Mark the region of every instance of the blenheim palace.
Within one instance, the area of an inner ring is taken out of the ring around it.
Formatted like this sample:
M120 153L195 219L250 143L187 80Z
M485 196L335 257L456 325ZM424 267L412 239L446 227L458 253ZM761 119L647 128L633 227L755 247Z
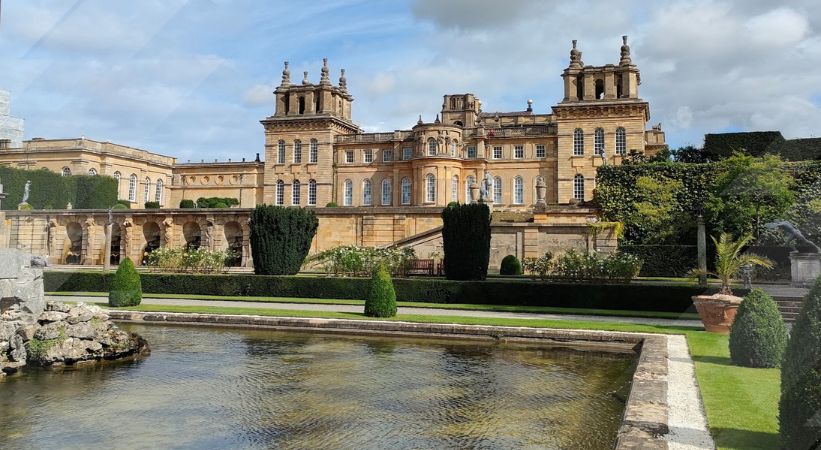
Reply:
M529 100L525 111L485 112L478 97L470 93L444 95L442 107L433 121L418 120L410 129L365 134L352 118L353 95L348 91L344 68L335 86L325 59L318 84L310 81L307 73L298 81L285 62L280 85L274 90L274 114L261 120L265 135L264 162L259 158L218 162L178 163L175 158L122 145L85 139L32 139L15 146L11 140L0 140L0 165L29 169L45 168L65 174L95 174L115 177L119 183L119 198L129 201L135 218L146 201L159 201L164 210L144 210L144 215L195 213L176 209L181 200L203 197L234 197L241 201L236 213L262 203L289 206L316 207L321 220L319 249L335 244L392 244L419 236L441 224L437 214L448 202L476 202L482 184L494 211L531 212L539 205L553 211L553 218L585 213L583 203L592 198L597 166L619 163L630 150L651 154L666 146L661 126L646 127L650 117L649 104L639 97L640 71L632 59L626 36L622 41L618 64L586 65L574 40L568 65L561 74L565 96L548 112L535 112ZM527 252L524 238L516 238L513 253L522 257L559 241L544 238ZM346 219L329 227L324 237L337 236L323 246L322 220L347 214ZM171 231L162 235L168 244L185 242ZM556 219L554 225L569 224L575 220ZM339 237L349 229L350 236Z

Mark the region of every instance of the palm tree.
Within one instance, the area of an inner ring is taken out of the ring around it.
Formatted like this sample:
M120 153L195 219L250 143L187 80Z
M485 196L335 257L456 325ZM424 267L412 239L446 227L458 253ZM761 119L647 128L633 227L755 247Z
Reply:
M760 266L766 268L773 268L773 262L768 258L749 253L742 253L743 248L752 240L752 236L748 235L741 237L738 241L733 241L731 234L724 232L720 234L719 239L711 236L716 248L716 263L715 272L695 270L691 272L694 276L705 275L717 277L721 282L720 294L732 295L730 284L731 279L737 275L744 266Z

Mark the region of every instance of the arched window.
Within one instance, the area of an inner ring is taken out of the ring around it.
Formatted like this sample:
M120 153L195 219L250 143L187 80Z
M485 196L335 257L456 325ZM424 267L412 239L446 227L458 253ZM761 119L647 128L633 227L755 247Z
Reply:
M594 135L594 155L602 155L604 148L604 130L601 128L596 128Z
M284 205L284 181L282 180L278 180L276 184L276 190L275 194L276 196L275 201L276 205L280 206Z
M493 199L494 203L502 203L503 186L501 177L496 176L493 181Z
M624 155L626 152L626 130L622 127L618 127L616 131L615 138L615 154L620 155Z
M365 179L362 183L362 204L368 206L372 204L372 185L370 179Z
M163 183L162 179L157 179L156 185L155 196L155 201L161 204L162 204L163 196Z
M437 143L435 139L433 138L429 138L428 141L428 155L431 156L435 156L437 152Z
M150 201L151 183L151 182L150 178L146 177L145 179L144 188L144 201L146 202Z
M390 206L392 203L392 184L390 179L387 178L382 180L381 187L381 204L384 206Z
M583 175L579 174L574 176L573 187L573 198L580 201L584 201L585 192L585 186L584 188L585 181Z
M292 205L300 205L301 201L301 184L299 180L294 180L292 184Z
M284 164L285 162L285 155L286 145L284 140L279 140L278 142L277 161L276 159L277 164Z
M61 173L62 176L69 176L71 175L71 171L70 168L66 167L63 167Z
M310 179L308 187L308 206L315 206L317 202L317 184L315 179Z
M604 99L605 92L604 91L604 81L600 79L599 79L595 81L595 98L598 99Z
M88 170L88 175L91 176L96 176L98 173L96 169L94 168L92 168Z
M466 178L465 185L465 203L472 203L474 200L472 196L471 190L470 187L475 183L475 179L473 176L469 176Z
M516 176L513 181L513 203L520 205L524 203L523 186L523 178L520 176Z
M404 205L409 205L411 202L412 187L410 178L406 177L401 180L401 203Z
M583 131L578 128L574 130L573 137L573 156L580 156L584 155L584 138Z
M293 146L293 163L296 164L301 164L302 159L301 142L300 140L295 140Z
M136 202L136 197L137 181L138 179L136 174L131 174L129 180L128 200L131 202Z
M119 171L115 171L113 175L113 177L116 181L119 187L119 183L121 179L121 174Z
M309 163L317 163L318 159L318 142L315 138L310 140L309 149Z
M432 174L428 174L426 177L426 202L432 203L436 203L436 177Z
M450 201L454 202L458 202L459 177L455 175L452 177L451 184L451 199Z
M455 158L457 149L457 144L455 141L451 141L450 144L450 156Z
M343 206L352 206L353 190L353 185L351 180L344 180L344 193Z

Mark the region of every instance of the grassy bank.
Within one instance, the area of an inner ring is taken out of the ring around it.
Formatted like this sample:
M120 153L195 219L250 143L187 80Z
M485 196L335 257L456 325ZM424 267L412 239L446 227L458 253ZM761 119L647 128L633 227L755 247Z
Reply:
M730 362L727 337L683 327L662 326L570 320L549 320L482 318L452 316L400 315L390 320L418 322L577 329L676 334L685 335L695 364L696 372L711 431L720 449L778 448L778 424L777 419L780 379L780 371L776 369L754 369L735 366ZM370 320L363 315L356 313L282 310L255 308L229 308L223 307L142 305L126 309L144 311L261 315L266 316L332 318ZM107 307L106 303L98 303L103 307Z

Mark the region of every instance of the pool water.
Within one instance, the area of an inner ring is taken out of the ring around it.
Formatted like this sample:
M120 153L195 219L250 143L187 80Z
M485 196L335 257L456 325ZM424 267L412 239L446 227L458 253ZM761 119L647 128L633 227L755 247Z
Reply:
M567 448L604 449L613 447L636 362L635 353L610 353L492 342L394 337L358 337L249 329L123 324L122 328L142 334L152 346L152 355L145 359L66 370L28 369L21 375L0 379L0 448L253 448L424 449Z

